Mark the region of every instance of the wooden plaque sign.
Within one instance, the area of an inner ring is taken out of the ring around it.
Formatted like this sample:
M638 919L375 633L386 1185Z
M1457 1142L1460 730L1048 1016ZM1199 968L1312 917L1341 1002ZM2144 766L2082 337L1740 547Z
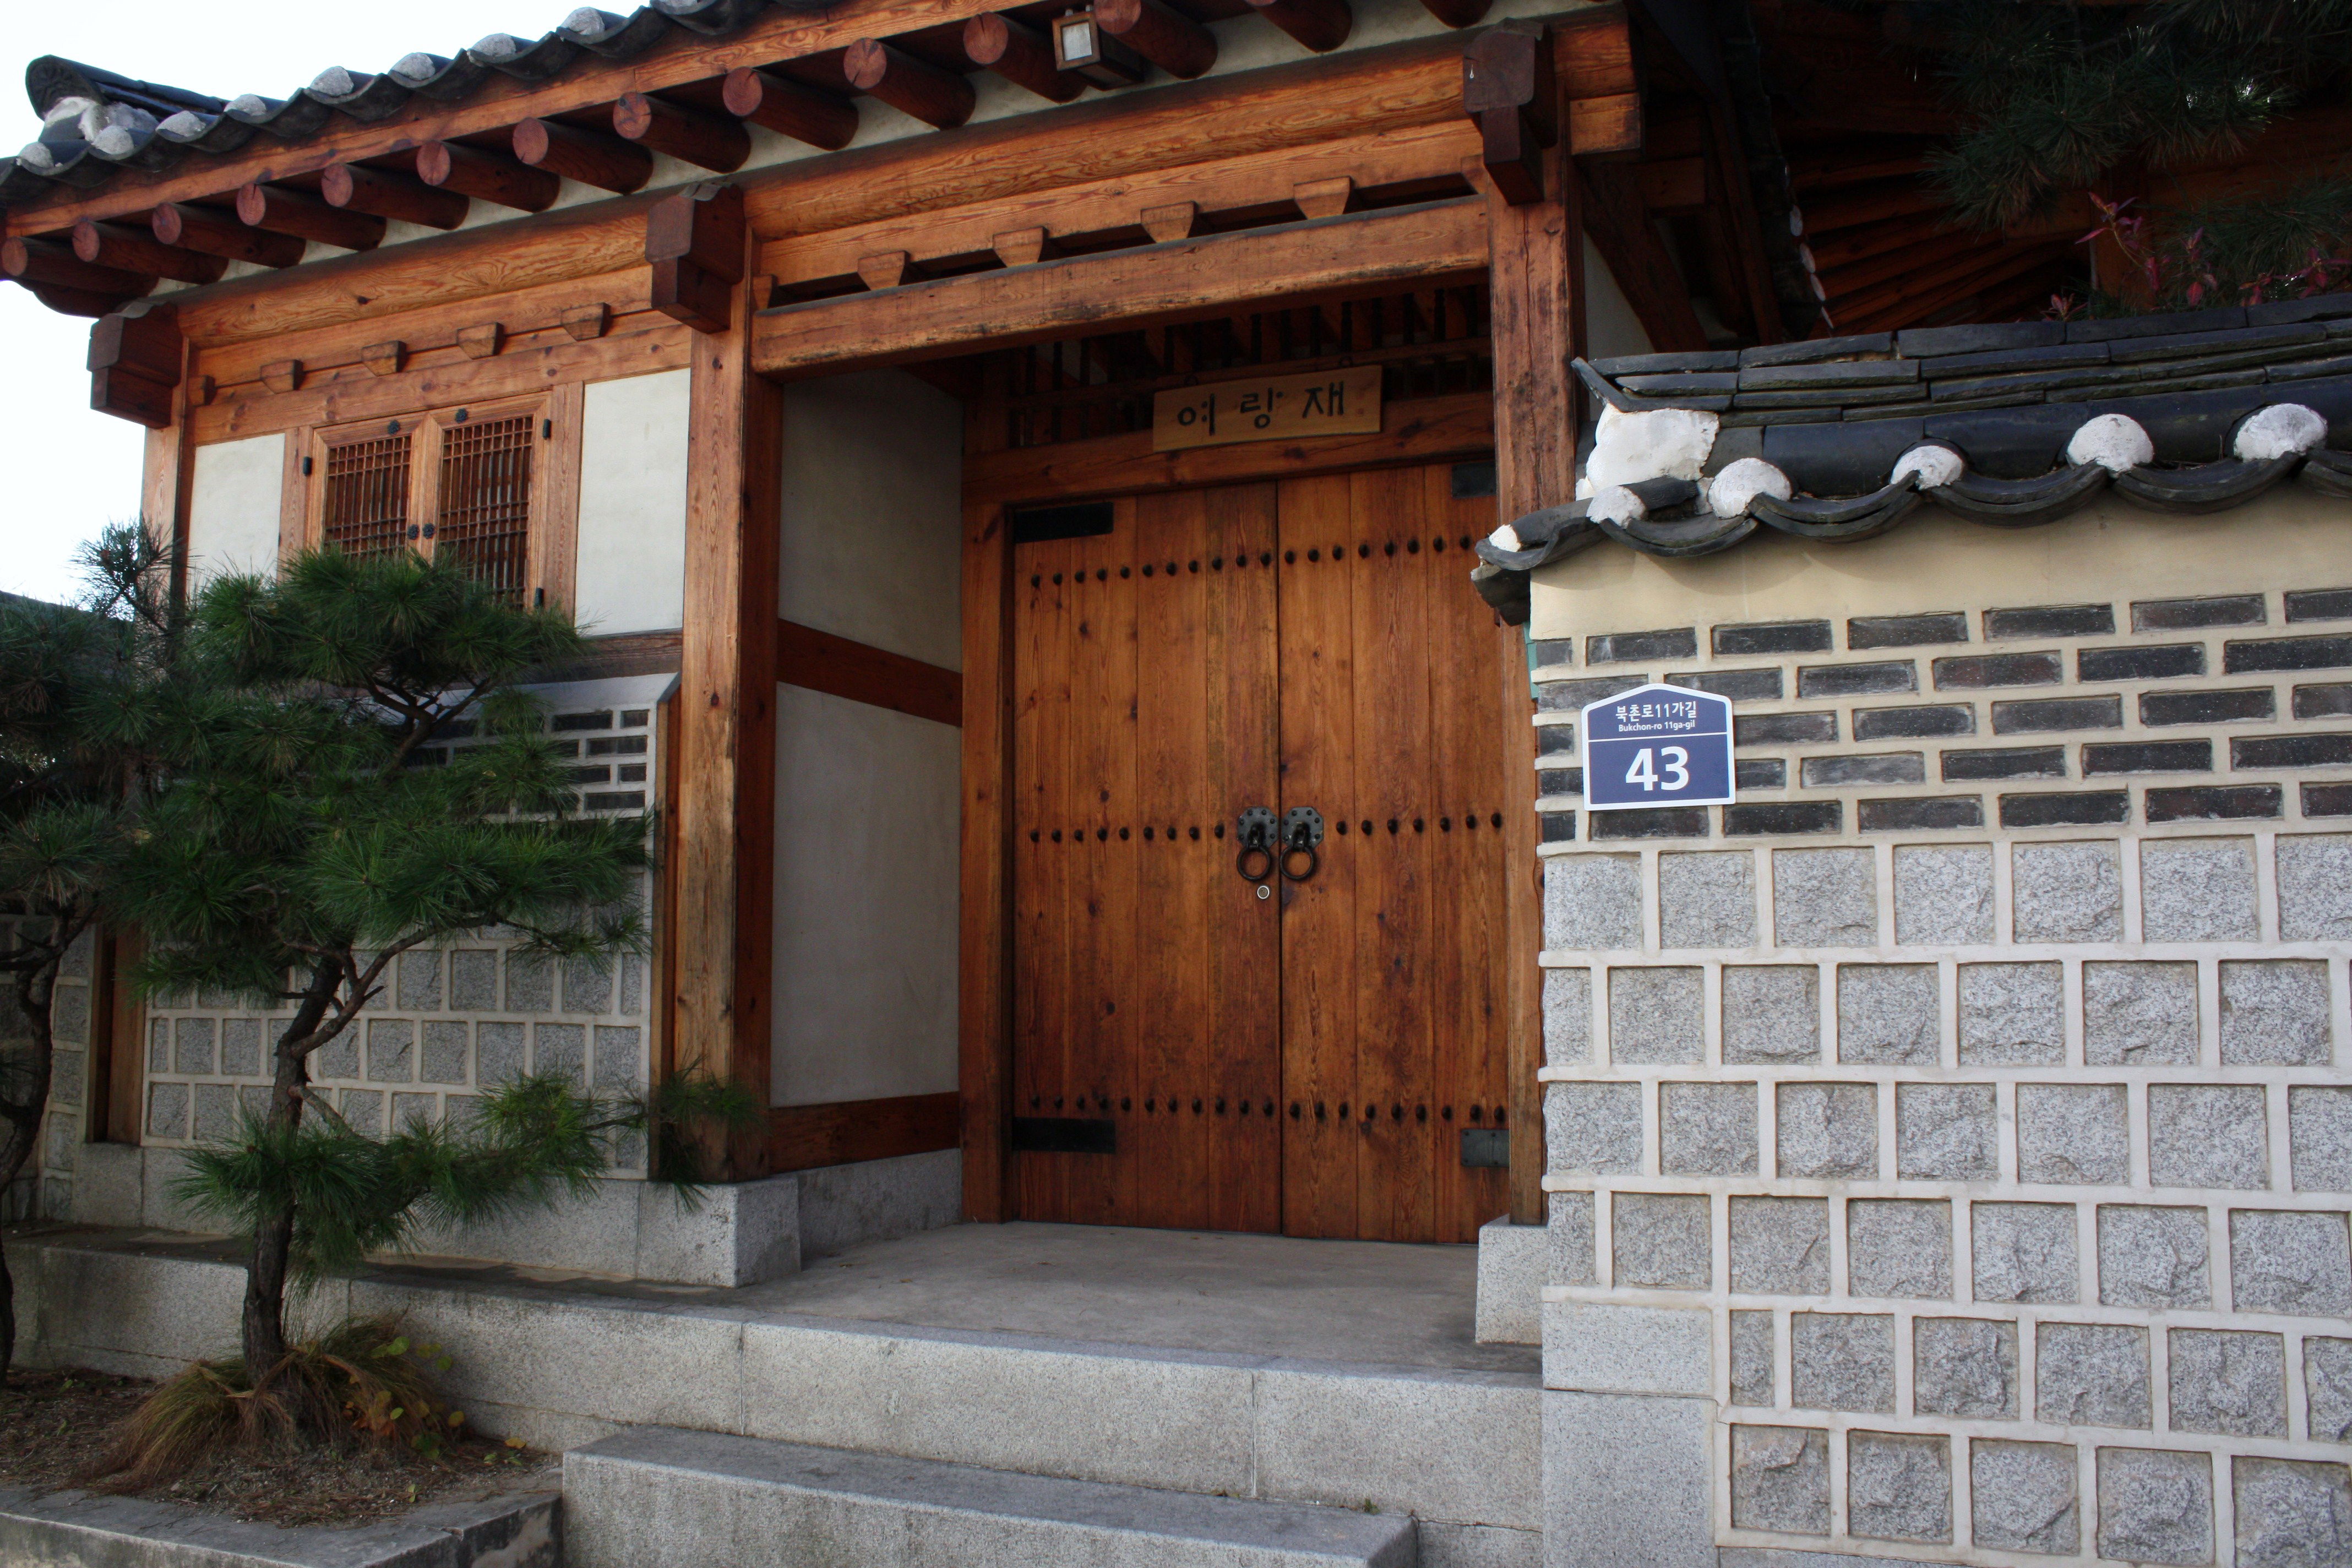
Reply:
M1303 437L1377 432L1381 428L1381 369L1376 364L1297 375L1238 380L1166 390L1155 395L1152 431L1154 451Z

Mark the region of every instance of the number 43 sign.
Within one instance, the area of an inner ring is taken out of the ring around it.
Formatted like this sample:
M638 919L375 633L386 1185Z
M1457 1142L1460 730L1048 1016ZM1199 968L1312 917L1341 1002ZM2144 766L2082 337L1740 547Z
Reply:
M1733 802L1731 708L1728 700L1689 689L1654 683L1586 705L1582 710L1586 805L1591 811Z

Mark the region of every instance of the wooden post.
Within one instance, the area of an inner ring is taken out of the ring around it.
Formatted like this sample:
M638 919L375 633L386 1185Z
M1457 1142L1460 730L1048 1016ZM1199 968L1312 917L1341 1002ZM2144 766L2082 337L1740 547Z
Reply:
M727 331L697 335L691 369L685 606L677 735L680 750L676 930L676 997L670 1058L678 1072L698 1070L737 1081L766 1103L769 1099L774 811L774 646L778 595L782 415L780 392L750 369L750 289L737 287ZM734 1137L714 1173L723 1180L746 1180L767 1173L767 1145L763 1129Z
M995 498L969 499L963 508L959 1000L961 1131L964 1217L994 1224L1011 1218L1008 1144L1013 1006L1012 805L1012 552L1005 510ZM966 406L966 460L1007 446L1003 402L1007 376L1000 357L985 366L982 395Z
M1501 522L1573 498L1578 404L1570 362L1581 352L1584 337L1583 241L1574 182L1557 146L1543 155L1540 198L1515 205L1487 180L1490 244L1490 328L1493 342L1497 513ZM1535 780L1536 737L1522 628L1498 630L1498 675L1504 684L1505 730L1498 763L1506 770L1505 818L1510 879L1506 910L1508 1108L1513 1134L1510 1144L1511 1216L1516 1224L1542 1224L1544 1155L1541 1088L1537 1079L1541 1050L1541 886Z

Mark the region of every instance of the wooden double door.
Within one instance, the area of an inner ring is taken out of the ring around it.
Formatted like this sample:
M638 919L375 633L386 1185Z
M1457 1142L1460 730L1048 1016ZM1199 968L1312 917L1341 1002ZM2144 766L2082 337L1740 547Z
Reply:
M1442 464L1140 496L1111 504L1108 531L1014 545L1013 1201L1020 1217L1412 1241L1465 1241L1507 1207L1503 813L1501 638L1465 577L1494 504ZM1257 807L1315 809L1326 827L1316 855L1241 860L1238 819Z

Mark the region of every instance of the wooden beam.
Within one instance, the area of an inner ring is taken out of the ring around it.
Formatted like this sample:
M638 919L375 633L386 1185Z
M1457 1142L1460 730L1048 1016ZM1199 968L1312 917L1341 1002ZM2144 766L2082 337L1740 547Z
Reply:
M739 169L750 155L750 138L737 119L700 112L640 91L624 94L613 106L613 124L615 133L626 141L714 172L726 173Z
M843 56L843 68L847 84L936 129L950 129L965 123L975 103L974 90L964 77L929 64L888 44L869 37L852 44Z
M79 258L71 245L53 239L13 237L0 243L0 272L29 286L41 286L130 299L145 293L155 284L153 276L86 261Z
M652 156L645 148L605 132L590 131L551 119L527 119L514 127L511 142L518 163L617 194L630 194L641 188L652 175Z
M321 174L320 194L329 206L443 230L454 230L463 225L471 205L467 197L457 191L428 185L409 174L358 164L336 164Z
M1215 37L1203 27L1158 0L1097 0L1094 10L1097 24L1103 31L1176 78L1189 79L1202 76L1214 65L1218 50Z
M777 623L775 678L780 682L953 726L961 723L961 674L784 619Z
M769 1170L774 1173L951 1149L959 1143L959 1096L951 1092L772 1109L769 1114Z
M253 228L354 251L372 249L381 243L386 228L385 219L368 214L337 209L309 195L284 187L256 182L242 187L236 195L236 210L241 222Z
M92 330L87 365L92 374L91 408L160 430L173 428L180 415L178 394L185 371L186 347L174 308L169 301L148 300L99 319Z
M781 390L751 370L749 300L739 288L724 331L697 338L691 373L684 620L679 716L680 773L677 992L673 1054L677 1068L734 1081L766 1101L770 1082L773 898L774 682L782 416ZM741 1180L765 1173L770 1152L766 1138L735 1138L719 1163L721 1180Z
M1584 227L1635 313L1656 352L1696 352L1709 345L1680 274L1642 204L1636 174L1629 163L1576 164L1583 206Z
M961 597L964 693L960 776L959 1058L964 1215L972 1221L995 1224L1008 1217L1006 1142L1013 1026L1013 599L1010 531L1001 504L967 498L963 505Z
M72 249L79 259L91 264L197 284L215 282L226 268L226 258L160 243L148 228L83 220L71 230Z
M1352 29L1353 15L1346 0L1245 0L1251 9L1310 50L1324 54L1344 44Z
M1244 301L1282 296L1290 303L1385 283L1465 279L1485 268L1486 216L1475 199L1461 199L1197 238L823 300L764 311L756 320L754 356L761 374L781 374L928 357L984 340L996 349L1101 330L1114 322L1129 329L1208 314Z
M539 213L552 205L561 189L561 177L551 171L530 167L502 153L452 142L431 141L417 149L416 171L422 184L523 211Z
M746 247L750 241L740 186L707 181L666 197L647 211L644 254L652 269L651 307L704 333L728 332L735 285L742 280Z
M1495 398L1479 393L1389 404L1381 432L1155 452L1149 430L1031 448L966 454L963 489L968 502L990 504L1088 500L1159 489L1184 489L1474 457L1492 450L1495 443Z
M1035 30L998 12L969 19L961 36L966 55L972 62L1055 103L1068 102L1081 95L1087 84L1081 76L1058 68L1052 43Z
M721 102L730 113L805 143L827 150L837 150L847 145L856 133L860 117L856 105L821 94L774 73L741 66L728 73L722 83Z
M854 272L858 258L903 249L920 260L965 256L988 248L996 235L1039 226L1060 237L1144 227L1154 240L1187 237L1200 227L1202 216L1251 208L1255 218L1294 196L1298 186L1348 179L1358 191L1402 188L1419 190L1458 182L1462 160L1477 147L1475 129L1457 119L1267 153L1255 153L1033 194L939 208L916 216L824 233L769 239L761 246L760 268L791 287Z
M1464 53L1462 64L1462 108L1478 129L1482 144L1481 160L1495 188L1507 205L1527 205L1543 200L1544 151L1556 138L1552 51L1541 24L1509 20L1478 36Z
M1578 408L1570 362L1585 351L1583 246L1576 184L1555 149L1543 174L1548 200L1512 205L1497 190L1491 201L1490 329L1494 367L1494 420L1498 522L1574 498ZM1542 1102L1536 1073L1541 1064L1541 896L1532 701L1520 628L1496 629L1496 679L1502 681L1505 723L1495 764L1503 773L1507 868L1505 916L1507 1100L1511 1124L1511 1216L1517 1224L1539 1224L1544 1217Z
M241 224L234 216L213 208L182 205L158 205L150 216L151 230L159 243L233 260L244 260L272 268L289 268L302 260L307 247L299 237L253 229Z

